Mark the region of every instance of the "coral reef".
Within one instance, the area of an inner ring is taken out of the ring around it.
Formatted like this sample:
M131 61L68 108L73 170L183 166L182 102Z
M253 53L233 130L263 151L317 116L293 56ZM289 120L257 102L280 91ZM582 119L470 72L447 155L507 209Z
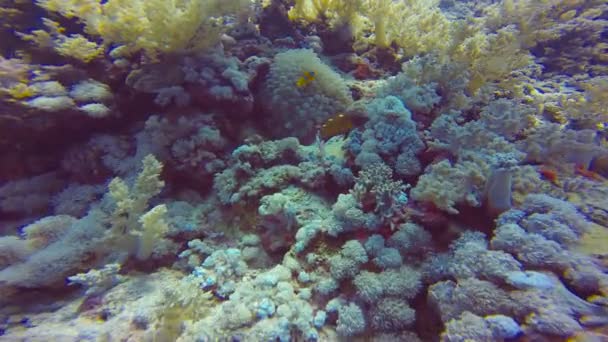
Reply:
M606 43L608 5L602 0L399 0L180 0L106 0L0 0L0 261L0 340L5 341L546 341L608 341L608 65Z

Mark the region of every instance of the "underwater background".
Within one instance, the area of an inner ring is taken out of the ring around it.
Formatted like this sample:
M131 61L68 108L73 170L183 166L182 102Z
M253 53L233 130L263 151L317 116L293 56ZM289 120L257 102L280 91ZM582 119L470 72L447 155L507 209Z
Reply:
M0 0L0 341L194 341L608 341L608 0Z

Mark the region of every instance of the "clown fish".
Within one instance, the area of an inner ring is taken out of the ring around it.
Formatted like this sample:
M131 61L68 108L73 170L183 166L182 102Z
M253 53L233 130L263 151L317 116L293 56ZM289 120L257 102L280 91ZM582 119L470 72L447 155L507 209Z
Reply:
M298 88L302 88L307 86L313 81L314 81L316 75L314 71L304 71L302 75L300 77L296 82L295 84Z

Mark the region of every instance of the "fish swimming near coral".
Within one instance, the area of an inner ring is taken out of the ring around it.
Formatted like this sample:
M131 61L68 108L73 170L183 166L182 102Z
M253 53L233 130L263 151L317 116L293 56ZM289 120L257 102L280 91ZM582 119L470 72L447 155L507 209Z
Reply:
M544 167L541 167L538 171L542 178L545 179L555 185L560 186L557 171L553 169Z
M302 88L308 86L311 82L315 80L316 75L314 71L304 71L300 77L295 83L298 88Z
M348 134L351 130L364 124L367 119L363 114L359 113L351 112L346 113L339 113L331 117L324 122L319 129L319 134L321 139L326 140L334 136L342 134Z
M595 172L590 170L586 167L583 165L576 165L575 168L575 173L589 179L596 181L601 181L605 179L599 174Z

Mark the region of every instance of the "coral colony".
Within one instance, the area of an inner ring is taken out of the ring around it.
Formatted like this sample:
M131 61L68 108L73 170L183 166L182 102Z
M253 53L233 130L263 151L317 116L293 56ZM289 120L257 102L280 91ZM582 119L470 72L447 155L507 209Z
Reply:
M0 0L0 341L286 342L291 341L476 341L608 341L608 2L597 0Z

